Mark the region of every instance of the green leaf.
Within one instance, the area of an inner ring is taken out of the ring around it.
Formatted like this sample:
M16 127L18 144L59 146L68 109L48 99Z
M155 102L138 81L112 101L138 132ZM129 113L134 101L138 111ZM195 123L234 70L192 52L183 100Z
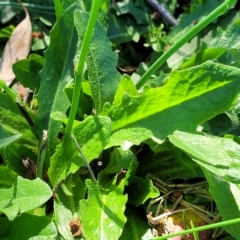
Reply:
M76 218L77 214L76 215L77 210L79 207L79 200L84 198L86 193L86 188L84 182L81 181L78 174L73 174L75 175L70 175L62 185L57 189L56 194L57 192L57 197L54 201L54 215L55 215L54 219L58 230L64 239L74 239L70 230L71 229L65 226L68 226L72 219Z
M21 134L16 134L18 135L13 135L6 138L0 139L0 148L7 147L5 146L9 145L18 139L23 135Z
M90 116L73 128L73 133L77 140L86 158L89 162L95 158L98 158L100 154L103 150L109 141L110 133L111 122L109 118L105 117ZM78 170L80 166L85 166L70 136L64 136L62 144L58 145L56 153L52 157L50 161L50 167L48 173L51 182L53 186L54 186L62 180L66 178L70 173L74 173Z
M240 167L240 145L235 142L231 139L222 138L218 137L213 137L201 136L196 134L192 134L179 131L175 131L174 134L169 136L169 140L176 146L180 148L192 156L194 161L209 171L222 177L228 182L236 183L240 183L239 169Z
M0 233L1 239L8 240L43 240L56 239L57 233L57 232L56 228L54 224L48 217L42 216L41 217L32 215L25 213L23 213L23 214L12 221L8 221L7 218L1 217L0 220L0 226L1 224Z
M159 196L159 191L153 184L150 178L149 177L145 177L144 179L139 177L135 177L133 180L133 181L129 187L128 186L127 191L129 194L129 202L135 205L136 207L141 205L144 204L147 199L151 198L155 198Z
M14 182L15 181L17 177L17 173L10 169L9 167L5 166L0 166L0 185L6 187L11 187Z
M132 127L130 128L122 129L116 132L111 135L109 144L105 147L108 148L115 146L121 146L121 148L125 151L126 151L133 145L138 145L145 140L149 138L153 138L156 142L160 143L159 140L154 138L153 136L153 132L143 127Z
M5 148L1 149L1 154L4 161L8 167L12 169L20 175L24 177L26 173L26 169L23 164L22 159L26 158L26 156L30 158L32 160L36 162L37 160L36 148L31 149L29 146L25 146L24 144L12 143L14 144L9 145Z
M191 43L186 43L167 60L168 66L171 68L177 69L186 58L196 53L200 50L207 48L233 48L233 43L235 48L239 41L239 30L236 26L235 32L230 30L235 23L239 18L239 12L230 11L227 18L226 15L219 18L217 24L213 24L209 25L205 30L192 39ZM187 32L195 23L195 21L198 21L212 10L209 9L214 9L219 6L222 0L215 0L213 1L206 1L202 3L202 6L195 6L192 12L181 18L180 24L173 28L171 32L167 37L167 39L171 44L173 43ZM218 26L218 35L216 32L216 25ZM226 38L222 36L226 34Z
M222 178L211 172L206 169L203 169L205 175L208 181L209 187L209 191L211 195L216 203L222 219L222 221L225 221L239 218L240 214L240 204L239 200L240 196L240 185L238 184L229 183ZM240 235L240 230L238 225L237 224L233 224L225 227L222 227L236 239L238 239ZM227 207L226 205L227 202Z
M73 174L70 174L66 180L57 188L56 192L58 196L57 199L60 202L74 214L78 211L79 206L79 202L80 200L85 198L86 192L86 187L84 182L79 178L79 174L77 173Z
M222 1L223 0L214 0L210 1L196 1L192 3L191 3L189 11L185 14L182 15L180 19L180 24L176 25L172 30L170 34L168 34L167 40L168 40L172 43L173 43L187 32L195 23L195 21L199 21L206 16L217 7L219 6Z
M12 187L8 189L0 189L0 193L1 197L0 202L0 210L7 215L10 221L14 219L19 214L33 209L43 204L52 196L52 192L50 188L46 183L39 179L36 179L32 181L28 180L18 176Z
M145 87L143 93L136 96L132 96L128 93L124 91L121 103L115 106L110 106L109 104L105 104L102 115L111 117L112 123L112 132L117 145L124 144L127 140L128 147L139 142L139 138L134 140L133 136L137 133L137 129L147 136L151 134L151 138L155 141L160 143L170 134L179 129L186 131L195 131L196 127L200 124L220 113L229 110L233 105L236 98L239 93L240 87L238 80L240 76L240 70L232 67L214 63L209 60L202 65L180 71L173 71L167 80L167 82L163 87L153 88ZM128 131L127 135L123 137L122 128Z
M102 171L106 174L118 173L122 170L120 169L128 169L132 161L136 161L136 156L130 150L124 151L120 148L115 148L111 154L111 157L109 165Z
M14 30L15 26L11 24L12 25L9 25L0 29L0 38L10 38L11 35L13 30Z
M102 194L99 186L94 184L91 180L86 180L86 184L88 188L88 200L80 200L80 218L82 222L83 232L86 239L91 240L96 240L100 239L104 240L106 239L111 240L115 240L119 238L122 232L122 230L126 221L126 217L124 215L125 205L127 201L127 195L123 195L124 185L124 181L122 181L117 187L114 183L108 194Z
M13 71L18 81L25 87L27 87L34 91L38 92L38 90L40 86L40 80L41 82L39 71L42 70L43 66L44 66L45 62L44 58L42 56L35 54L31 54L28 59L19 60L19 61L14 64L13 65Z
M231 25L224 31L220 28L219 27L217 33L212 40L208 45L208 48L218 47L227 48L225 49L232 48L238 48L240 47L239 38L240 40L239 34L240 36L240 19L239 19Z
M109 14L109 21L108 36L110 40L116 44L120 44L126 42L135 41L133 42L138 42L142 34L147 32L147 26L141 25L137 25L131 18L127 18L124 16L117 17L113 14Z
M116 93L114 97L114 101L112 105L116 106L116 105L120 104L122 100L122 96L124 93L125 92L129 93L132 96L138 96L138 92L135 87L131 79L128 75L124 74L121 78L120 80L120 84L118 86Z
M105 102L112 102L120 79L120 75L116 69L117 57L116 53L113 52L111 48L111 43L107 37L106 31L98 21L95 26L94 33L92 37L86 62L88 67L88 74L91 87L94 104L97 114L101 112L102 109ZM87 26L89 15L88 13L76 10L74 15L74 19L77 31L78 31L79 39L83 39L85 32L85 26Z
M170 179L183 179L187 180L190 178L200 177L204 177L204 176L198 164L192 161L192 160L188 155L184 153L179 149L175 150L168 150L161 152L157 153L150 153L143 157L139 163L137 171L137 176L143 177L147 174L150 173L159 178L163 181L167 181ZM178 155L177 152L181 152Z
M0 92L0 104L1 102L0 109L0 117L1 121L0 123L5 130L10 133L16 135L24 132L29 129L29 127L25 119L22 115L16 104L9 96L2 92Z
M208 49L205 49L205 50L198 53L193 56L187 61L183 63L180 67L180 69L184 69L198 65L203 63L209 60L217 59L218 58L226 52L228 50L225 48L212 48Z
M74 219L74 215L72 214L71 210L65 207L60 201L56 200L54 200L54 207L55 223L59 233L60 233L64 240L65 239L74 240L74 239L69 227L68 227L71 220Z
M76 4L73 4L64 12L51 31L50 35L51 39L49 47L45 53L46 64L40 74L41 78L41 84L37 98L39 103L38 114L38 127L40 139L44 130L48 130L48 144L50 156L54 153L57 142L56 139L58 133L62 125L61 122L59 122L50 118L50 114L57 111L65 113L70 104L67 98L63 93L65 85L74 78L74 60L79 49L77 46L78 42L77 33L74 25L73 16L74 11L80 7Z

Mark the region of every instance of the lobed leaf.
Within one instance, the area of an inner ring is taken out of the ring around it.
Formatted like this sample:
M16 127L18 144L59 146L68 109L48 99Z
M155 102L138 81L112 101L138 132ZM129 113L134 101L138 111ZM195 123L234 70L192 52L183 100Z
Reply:
M52 196L52 192L48 185L40 179L36 179L31 181L18 176L12 187L8 189L0 189L0 193L1 197L0 202L0 210L5 213L10 221L16 218L18 214L28 211L40 206L44 203Z
M134 144L138 143L138 139L133 140L138 129L149 137L158 142L162 141L170 134L179 129L190 132L195 131L197 126L220 113L228 110L232 107L236 98L239 93L240 87L238 80L240 75L240 70L236 68L207 61L199 66L179 71L173 71L167 80L167 82L163 87L153 88L145 87L142 94L132 96L132 95L126 92L123 93L121 103L115 106L105 104L104 108L101 115L110 117L112 121L112 130L116 145L124 144L127 141L129 147ZM122 133L123 129L128 130L128 134L124 137ZM115 145L111 137L111 145Z
M127 201L127 195L123 195L124 185L123 181L117 186L112 185L111 191L107 194L101 193L100 186L96 185L90 180L86 180L86 184L88 188L88 200L80 200L80 216L82 223L84 237L88 240L96 240L100 239L104 240L106 239L111 240L115 240L119 238L122 232L122 230L126 221L126 217L124 215L125 205Z

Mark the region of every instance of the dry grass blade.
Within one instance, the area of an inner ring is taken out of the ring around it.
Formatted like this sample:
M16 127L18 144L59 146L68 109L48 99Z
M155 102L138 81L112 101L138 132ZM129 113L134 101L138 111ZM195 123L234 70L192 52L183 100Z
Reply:
M12 70L12 66L15 62L19 60L24 59L28 56L30 49L32 37L32 30L30 18L28 13L25 7L23 6L26 16L24 20L19 23L13 31L11 36L5 46L0 63L0 79L2 79L9 86L15 78L15 76Z

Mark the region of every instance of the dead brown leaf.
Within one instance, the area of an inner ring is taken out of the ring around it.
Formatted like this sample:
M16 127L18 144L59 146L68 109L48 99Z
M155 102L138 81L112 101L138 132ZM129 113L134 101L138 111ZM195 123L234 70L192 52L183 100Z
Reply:
M30 18L28 13L25 7L23 7L26 15L25 19L19 23L13 31L11 36L5 46L0 63L0 79L1 79L9 86L15 78L15 76L12 70L12 66L15 62L19 60L24 59L28 56L30 50L32 37L32 30Z

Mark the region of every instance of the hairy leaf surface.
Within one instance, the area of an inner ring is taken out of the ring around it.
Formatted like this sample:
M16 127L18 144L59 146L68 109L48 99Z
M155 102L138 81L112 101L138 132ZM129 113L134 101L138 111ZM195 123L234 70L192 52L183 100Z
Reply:
M117 55L112 51L111 47L111 43L108 39L106 30L103 28L99 22L97 22L95 28L94 33L92 37L87 58L88 73L91 86L92 94L95 107L97 114L101 112L102 109L105 102L109 102L112 103L119 81L120 75L116 69ZM86 26L88 21L89 15L88 13L76 10L74 14L74 20L79 37L79 39L83 39L85 32L85 28L82 26Z
M127 195L123 195L124 185L123 180L117 187L114 183L111 188L109 193L105 194L101 193L100 186L96 185L90 180L86 180L86 184L88 188L88 200L80 200L80 217L82 221L83 231L85 237L89 240L103 240L107 239L111 240L115 240L119 238L121 234L123 228L126 221L126 217L124 215L125 205L127 201Z
M223 177L226 181L234 183L240 183L239 169L240 167L240 145L235 142L231 139L227 139L218 137L214 137L200 136L196 134L192 134L178 131L175 131L173 135L169 136L170 141L176 146L180 148L191 155L196 162L201 166L218 175L219 176Z
M203 65L180 71L173 71L167 80L167 82L163 87L153 88L145 87L143 93L138 95L133 96L127 92L122 93L122 102L115 106L105 104L102 115L111 117L112 123L112 130L116 145L128 141L128 145L135 144L139 139L134 140L131 134L134 135L137 128L145 134L151 132L151 138L156 141L162 141L170 134L178 129L190 132L195 131L197 126L202 123L220 113L229 110L232 106L240 90L239 78L240 76L240 70L236 68L207 61ZM122 129L128 130L128 134L123 138Z
M37 97L39 102L38 115L38 126L40 139L44 130L48 130L48 143L50 156L53 154L56 146L56 137L61 127L61 123L50 118L51 112L59 111L65 113L70 104L67 98L63 93L64 86L74 77L74 63L73 61L78 51L77 47L78 41L77 34L73 20L73 14L76 8L79 8L77 4L73 4L64 12L53 28L50 35L51 40L49 47L45 53L46 64L40 74L41 76L41 86Z

